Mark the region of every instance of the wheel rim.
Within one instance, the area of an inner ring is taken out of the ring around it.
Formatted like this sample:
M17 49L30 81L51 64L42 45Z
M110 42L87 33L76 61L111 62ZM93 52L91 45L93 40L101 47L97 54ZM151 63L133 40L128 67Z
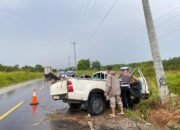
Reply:
M92 106L95 113L97 113L97 114L102 112L103 110L104 105L102 99L100 98L95 100L94 99L93 105L94 106Z

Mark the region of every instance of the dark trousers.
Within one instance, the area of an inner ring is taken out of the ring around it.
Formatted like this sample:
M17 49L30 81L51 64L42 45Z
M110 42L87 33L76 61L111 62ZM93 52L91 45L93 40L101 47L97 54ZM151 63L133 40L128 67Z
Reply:
M121 87L121 94L123 106L126 108L131 108L132 109L133 108L133 104L131 98L130 88L128 87Z

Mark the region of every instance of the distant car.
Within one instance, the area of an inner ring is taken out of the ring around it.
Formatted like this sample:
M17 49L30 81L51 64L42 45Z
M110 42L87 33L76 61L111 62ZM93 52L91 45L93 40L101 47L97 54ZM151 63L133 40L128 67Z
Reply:
M57 73L57 77L59 78L63 78L67 77L67 75L66 71L61 71Z
M75 71L67 71L66 73L68 77L75 77L76 73L75 75Z

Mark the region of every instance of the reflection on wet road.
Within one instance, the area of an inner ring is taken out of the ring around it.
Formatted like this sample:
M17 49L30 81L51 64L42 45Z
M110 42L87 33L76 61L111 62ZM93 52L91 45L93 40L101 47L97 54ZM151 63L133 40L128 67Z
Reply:
M0 121L0 130L42 130L40 129L46 130L50 130L52 129L50 124L48 120L47 119L47 114L57 110L67 110L68 108L67 104L65 104L60 101L53 101L49 93L49 85L47 82L45 85L44 81L38 81L38 82L27 85L19 89L11 91L7 93L0 96L0 116L3 115L9 111L19 103L22 101L24 103L15 110L10 113ZM37 96L39 101L39 105L37 106L33 106L29 105L31 101L32 91L35 88L37 91Z

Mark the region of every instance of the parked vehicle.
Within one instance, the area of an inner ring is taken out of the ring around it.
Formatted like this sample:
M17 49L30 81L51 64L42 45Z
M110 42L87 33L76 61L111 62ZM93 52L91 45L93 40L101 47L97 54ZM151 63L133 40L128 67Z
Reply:
M49 66L45 67L44 68L44 74L45 80L48 80L49 78L50 73L52 73L52 68Z
M68 77L75 77L76 76L75 71L67 71L66 73Z
M64 78L68 77L67 76L67 75L66 71L59 71L56 75L59 79Z
M59 81L59 77L55 74L53 72L51 67L45 67L44 70L44 76L46 81L56 82L58 79Z
M68 103L71 109L75 109L76 110L81 108L82 104L88 111L90 113L94 115L98 115L103 113L106 107L106 103L107 101L105 95L104 97L104 92L106 88L106 83L107 75L106 71L100 71L92 75L94 76L90 79L74 78L70 78L66 80L59 81L51 85L50 90L50 94L54 100L64 100L62 101ZM143 89L141 89L141 92L142 94L149 93L148 90L148 86L146 81L144 77L139 77L139 81Z

